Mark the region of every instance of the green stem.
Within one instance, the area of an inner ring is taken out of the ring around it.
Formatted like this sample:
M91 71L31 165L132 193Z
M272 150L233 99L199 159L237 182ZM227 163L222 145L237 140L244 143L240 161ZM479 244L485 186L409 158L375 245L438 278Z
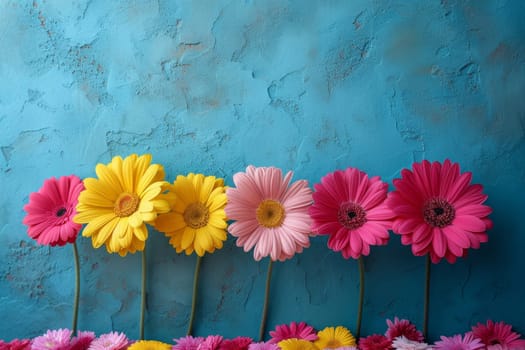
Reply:
M428 339L428 318L429 310L430 288L430 281L431 263L431 259L429 254L428 253L426 261L425 278L425 287L424 304L423 327L423 334L425 339Z
M72 335L76 335L77 330L78 310L79 301L80 283L80 276L79 257L76 242L73 242L73 248L75 264L75 286L74 303L73 310L72 331Z
M364 300L364 274L365 274L363 258L359 257L358 261L359 265L359 300L357 316L356 327L356 339L360 338L361 323L362 319L362 315Z
M264 336L267 318L267 313L269 297L270 287L271 277L273 266L273 261L270 259L268 266L268 267L265 290L264 302L260 327L259 334L259 341L263 341L264 340Z
M197 260L194 275L193 287L192 302L191 310L188 328L187 333L188 337L192 335L192 331L193 323L195 317L196 301L197 297L198 281L199 274L202 258L201 256L197 256Z
M146 271L147 273L146 255L145 248L142 252L142 266L141 289L141 298L140 321L140 335L139 340L144 340L144 320L145 316L146 294Z

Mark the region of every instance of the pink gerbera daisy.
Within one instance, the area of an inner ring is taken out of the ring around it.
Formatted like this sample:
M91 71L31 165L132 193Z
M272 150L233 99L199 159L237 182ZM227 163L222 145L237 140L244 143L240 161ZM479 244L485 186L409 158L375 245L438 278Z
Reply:
M475 338L472 332L467 332L462 338L462 335L455 335L451 337L441 336L441 341L436 341L434 345L434 349L439 350L474 350L483 349L485 346L479 338Z
M388 339L392 340L400 336L403 336L410 340L416 341L420 342L424 340L423 334L408 320L404 319L399 320L396 316L393 323L390 319L386 320L388 328L385 334Z
M272 343L268 342L257 342L249 345L248 350L278 350L280 349L277 344Z
M398 350L432 350L432 347L427 344L428 343L414 341L410 340L403 336L399 336L401 337L398 337L392 341L392 348Z
M49 330L41 336L35 337L33 340L31 348L33 350L69 350L72 331L68 329L60 329L56 330Z
M429 253L433 264L438 262L445 257L450 263L454 263L457 257L463 257L469 248L479 248L480 244L488 241L486 230L492 227L492 223L488 216L491 212L491 208L483 204L488 197L482 193L483 186L479 185L471 185L472 174L468 172L461 174L459 165L447 159L444 163L425 161L413 164L413 170L403 169L401 173L402 179L395 179L393 183L396 190L390 193L387 203L392 209L396 215L392 228L394 232L401 235L401 240L404 245L411 245L413 254L420 257Z
M359 343L359 350L387 350L391 349L392 344L392 340L388 339L385 335L375 334L364 338L360 338Z
M38 192L30 193L29 202L23 207L27 214L23 220L23 223L28 226L28 235L42 245L59 246L75 242L77 235L83 225L74 223L72 219L76 214L76 208L79 194L84 188L82 181L77 176L71 175L58 178L52 178L45 180L43 185Z
M219 335L208 335L198 347L198 350L217 350L223 340L223 337Z
M244 337L240 336L233 339L225 339L220 343L219 350L248 350L249 345L253 342L253 339L249 337Z
M31 340L29 339L24 339L20 340L18 339L14 339L9 342L5 342L1 340L0 341L0 350L29 350L31 347Z
M70 350L87 350L89 347L91 343L95 338L95 334L94 332L86 331L78 331L77 336L71 339L70 346Z
M304 322L295 323L297 322L292 322L288 325L284 324L276 326L275 330L269 332L271 339L267 342L276 344L283 340L294 338L299 339L310 341L314 341L318 339L317 334L313 327L309 326Z
M283 261L292 257L310 245L310 219L307 208L311 205L312 197L307 181L301 180L295 182L289 186L293 173L289 172L283 178L281 169L273 167L261 167L247 166L246 173L240 172L235 174L232 178L237 188L228 188L226 192L228 199L228 203L225 208L226 214L230 219L236 221L229 226L229 232L237 239L236 243L238 247L243 247L246 252L254 247L254 257L258 262L262 257L270 256L273 261Z
M512 331L512 326L503 322L493 322L492 320L488 320L486 324L479 323L475 326L472 327L472 333L475 338L481 339L481 342L487 346L496 345L501 345L510 349L525 349L525 340L520 339L521 335Z
M357 259L362 255L368 256L370 252L370 245L383 245L387 244L389 237L388 231L391 227L391 222L393 215L391 211L384 203L387 196L388 184L381 181L379 177L369 178L367 174L355 168L348 168L344 171L338 170L324 176L319 183L314 185L315 191L313 195L314 203L309 210L312 220L312 230L317 233L330 235L328 242L329 248L335 251L341 251L344 258L352 258Z
M204 338L202 337L185 336L185 337L178 338L174 339L175 345L171 348L174 350L197 350L199 346L204 340Z
M131 343L130 341L124 333L114 332L103 334L99 336L99 337L92 341L88 350L123 350L127 348Z

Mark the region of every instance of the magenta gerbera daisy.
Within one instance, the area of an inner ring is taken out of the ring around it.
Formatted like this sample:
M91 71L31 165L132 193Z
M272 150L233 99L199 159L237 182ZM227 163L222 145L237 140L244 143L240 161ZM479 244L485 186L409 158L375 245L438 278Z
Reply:
M233 339L224 339L220 344L218 349L221 350L248 350L249 345L253 342L253 338L240 336Z
M469 248L479 248L480 244L488 241L486 230L492 228L492 223L488 216L491 212L491 208L483 204L488 197L482 193L483 186L476 184L470 184L473 175L469 172L460 174L459 165L447 159L442 163L425 161L413 164L413 170L403 169L401 173L402 178L394 180L395 191L390 193L387 202L396 215L392 228L394 232L401 235L401 240L404 245L411 245L413 255L420 256L428 254L434 264L444 258L451 263L455 262L457 257L463 257Z
M330 249L341 252L344 258L351 258L357 259L362 255L369 255L371 245L383 245L387 244L389 237L388 231L391 227L392 211L383 203L387 197L388 185L376 177L369 178L367 174L355 168L348 167L345 171L340 170L327 174L321 179L321 183L315 184L313 198L314 202L309 211L312 218L312 230L317 233L330 235L328 245Z
M127 348L131 343L127 336L124 333L114 332L104 334L100 335L100 336L92 341L88 350L123 350Z
M410 340L420 342L424 340L423 334L418 330L415 325L408 320L404 319L399 319L395 317L393 322L388 319L386 321L388 328L385 335L388 339L393 340L399 336L403 336Z
M14 339L9 342L5 342L2 340L0 340L0 350L27 350L31 349L31 340L29 339Z
M360 338L359 343L359 350L387 350L391 349L392 344L392 340L388 339L385 335L375 334L364 338Z
M314 341L318 339L317 333L313 327L308 325L304 322L292 322L288 325L284 324L281 325L277 325L275 330L269 332L271 339L267 342L276 344L283 340L294 338L299 339L310 341Z
M289 171L283 178L281 169L273 167L260 167L248 166L245 173L241 172L235 174L233 178L236 188L228 188L226 192L228 200L225 210L228 218L235 221L229 227L229 232L237 239L236 243L238 247L243 247L245 252L254 248L253 256L257 261L269 255L272 261L283 261L292 257L310 245L310 219L307 208L311 205L312 197L307 181L301 180L295 182L289 186L293 173Z
M217 350L223 340L223 337L219 335L209 335L199 344L198 349L199 350Z
M82 226L73 221L80 192L84 189L81 179L73 175L69 176L63 176L57 179L53 177L44 181L43 185L38 192L31 193L29 197L29 203L24 206L24 210L28 213L23 219L23 223L28 226L28 235L42 245L59 246L63 246L67 243L74 243Z
M492 320L488 320L486 324L479 323L475 326L472 327L472 333L475 338L479 338L483 344L487 346L494 345L501 345L510 349L525 349L525 340L520 338L520 334L512 331L512 326L503 322L493 322Z
M173 339L175 343L175 345L171 348L174 350L197 350L199 346L204 340L204 338L202 337L185 336L180 338Z
M94 332L86 331L78 331L76 336L71 339L70 346L69 350L87 350L92 342L95 338L95 334Z
M451 337L441 336L440 341L436 341L434 345L434 349L439 350L473 350L484 349L485 345L481 341L479 338L474 337L473 333L468 331L464 336L460 335L455 335Z

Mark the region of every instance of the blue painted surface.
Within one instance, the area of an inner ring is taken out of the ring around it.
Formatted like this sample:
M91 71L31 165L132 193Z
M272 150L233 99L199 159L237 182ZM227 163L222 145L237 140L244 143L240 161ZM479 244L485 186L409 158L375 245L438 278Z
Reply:
M0 339L37 336L49 328L70 327L74 274L71 246L59 248L39 247L27 237L22 220L29 193L38 189L45 178L74 173L82 177L94 176L95 165L119 154L152 152L155 161L165 166L169 180L192 171L221 176L232 186L232 175L249 164L278 166L313 184L329 171L354 166L389 182L414 161L451 159L474 173L474 181L483 184L494 212L489 242L453 265L442 262L432 269L430 338L464 332L476 323L491 319L510 323L525 334L525 283L523 279L525 183L525 31L523 2L498 0L476 1L191 1L7 0L0 3L0 245ZM303 254L274 268L268 328L295 320L308 322L314 326L344 325L353 330L358 292L357 264L326 249L326 238L316 238ZM230 240L223 249L204 259L195 329L197 335L213 334L257 336L267 262L256 263ZM100 333L116 330L138 337L140 254L122 258L92 248L89 239L79 238L82 281L79 328ZM365 262L367 270L365 312L361 334L384 333L386 318L403 317L422 325L424 259L414 257L395 235L387 247L375 247ZM185 334L195 257L178 256L163 235L153 231L148 241L149 285L146 338L168 341Z

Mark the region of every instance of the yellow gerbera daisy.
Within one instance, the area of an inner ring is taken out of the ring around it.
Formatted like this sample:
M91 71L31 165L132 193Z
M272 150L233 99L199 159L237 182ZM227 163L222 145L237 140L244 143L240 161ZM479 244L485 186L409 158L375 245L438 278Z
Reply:
M289 339L283 340L278 343L278 347L282 350L319 350L314 343L311 342L303 339L291 338Z
M158 164L151 164L151 155L147 154L140 156L133 154L123 160L120 156L115 156L108 165L99 164L95 167L98 178L88 178L84 180L85 189L79 196L77 208L77 215L73 218L76 223L87 224L83 231L83 236L92 238L93 247L98 248L105 244L107 251L124 256L129 252L134 253L144 249L148 233L146 223L152 224L159 214L169 212L170 208L168 200L160 198L170 183L163 181L165 174L162 166Z
M169 344L164 343L159 341L151 340L141 340L134 343L126 349L131 350L171 350L172 346Z
M224 210L227 200L223 179L191 173L186 176L179 175L170 187L170 191L175 194L175 199L170 213L159 215L155 223L156 229L166 234L170 239L170 243L178 253L184 251L188 256L194 252L199 256L203 256L205 252L212 253L217 249L221 249L227 237L226 229L227 225L227 218Z
M322 330L318 332L318 340L315 341L315 345L320 349L333 349L348 346L356 346L356 340L348 329L342 326L337 327L326 327Z

